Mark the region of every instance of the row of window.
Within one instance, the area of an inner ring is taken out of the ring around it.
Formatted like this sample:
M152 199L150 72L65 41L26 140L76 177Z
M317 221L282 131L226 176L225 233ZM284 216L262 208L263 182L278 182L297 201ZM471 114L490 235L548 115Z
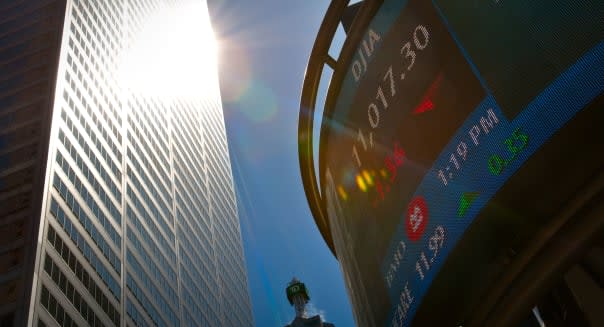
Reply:
M86 168L83 175L94 188L104 205L110 212L112 217L118 225L121 225L121 216L119 211L107 194L102 188L92 173ZM65 174L76 187L84 199L88 199L84 194L89 195L87 188L82 185L82 183L76 173L71 167L67 161L58 150L56 156L56 161L60 166ZM93 209L95 216L97 212Z
M85 10L80 7L75 6L72 17L81 30L83 35L78 35L79 31L72 29L73 34L77 36L78 40L78 44L83 50L87 56L88 62L94 62L98 59L101 60L101 72L110 72L117 68L118 52L116 41L119 41L119 35L115 35L110 38L104 38L99 35L99 28L88 28L88 25L92 26L89 15L84 14ZM100 95L109 106L110 100L109 94L112 100L118 98L112 88ZM112 86L105 78L110 76L111 74L102 75L105 85ZM101 28L100 31L103 31L103 24L98 24ZM119 117L114 110L112 110L116 118ZM74 52L78 52L76 47L73 47ZM122 121L118 119L120 126ZM95 38L93 43L93 33ZM87 24L83 24L85 20ZM84 63L87 61L80 61Z
M213 211L214 225L214 233L217 237L215 239L214 245L218 248L218 252L228 254L234 259L236 258L238 263L233 266L233 270L236 267L243 271L243 258L241 254L240 242L235 240L240 237L238 232L227 231L225 227L225 218L217 213Z
M182 111L182 108L178 108L174 113L175 125L180 127L174 130L174 134L184 141L188 140L190 142L181 142L187 147L186 152L193 156L195 161L196 166L203 168L204 166L203 158L202 156L204 153L202 144L193 141L204 139L198 133L194 133L195 129L191 124L192 122L196 122L199 127L201 124L191 117L183 116L181 115Z
M218 302L217 297L214 292L208 285L208 279L212 284L217 285L216 274L214 265L209 266L202 262L198 264L194 264L190 257L187 253L191 253L190 250L184 249L181 243L180 251L179 255L181 259L181 270L188 270L194 276L192 276L196 282L196 283L209 300L210 303L217 304ZM200 273L198 270L198 266L201 267L202 272Z
M121 249L121 237L117 231L103 212L92 196L82 184L78 177L71 179L74 186L80 196L84 201L92 212L94 216L101 224L115 245ZM54 181L53 182L61 194L67 196L68 189L66 184L61 181L55 173ZM80 207L78 211L78 219L81 211L83 214L83 209ZM74 203L74 211L76 207Z
M214 199L214 205L218 204L220 205L223 201L231 208L230 212L234 214L236 211L235 206L236 200L234 197L234 192L230 189L224 190L225 182L219 180L215 174L209 172L208 177L209 184L212 191L212 195ZM213 171L210 167L210 172L214 172Z
M139 111L143 113L143 117L146 118L149 123L153 123L161 130L163 126L168 126L172 111L171 106L172 99L167 103L160 98L156 97L149 97L140 96L136 97L132 97L133 101L138 105ZM161 138L163 144L169 144L169 137L167 133L164 133L157 136Z
M104 327L105 325L92 308L85 300L80 293L67 278L67 277L51 259L47 253L45 260L44 269L61 291L67 298L73 306L90 326L95 326ZM115 325L119 327L119 322Z
M168 243L168 242L157 226L154 217L150 216L144 206L142 202L134 192L133 188L132 188L128 182L127 187L127 194L129 199L133 202L134 206L140 214L137 216L143 217L148 227L160 243L162 247L165 246L173 251L175 242L174 238L173 233L169 234L173 237L169 240L172 242Z
M161 199L156 199L162 209L162 212L160 212L156 205L154 200L148 193L146 188L142 184L133 172L130 166L128 164L127 170L127 174L130 179L131 184L135 187L141 196L143 200L147 205L150 211L152 216L156 217L162 228L166 233L171 240L173 237L172 227L173 223L173 216L172 214L163 201L158 201ZM170 221L170 226L166 223L166 219L169 223Z
M135 139L132 133L128 133L127 136L132 148L136 154L141 160L138 160L143 166L152 176L157 185L160 185L163 190L166 190L167 187L171 185L169 178L168 179L169 175L163 175L159 174L159 164L152 154L153 153L149 153L152 160L149 160L149 156L146 155L143 151L143 147L139 146L141 143ZM142 143L146 151L149 151L148 147L146 147L146 143ZM156 171L152 165L153 164L158 167ZM171 193L172 192L164 191L167 193ZM163 185L159 180L163 181Z
M182 226L180 224L178 227L179 238L179 242L182 247L183 244L186 248L188 254L189 252L194 258L196 262L199 262L202 269L206 269L206 267L214 265L213 255L213 251L211 246L209 246L211 254L208 254L206 248L202 245L197 237L192 233L186 233ZM215 274L205 274L209 276L213 276ZM196 245L194 246L190 243L192 242ZM190 237L192 241L189 240L189 236Z
M170 204L172 203L172 198L171 194L160 180L156 172L150 167L148 162L144 165L148 173L146 173L141 165L142 160L138 160L132 150L130 145L127 149L127 156L130 160L130 164L140 176L142 176L145 183L150 187L152 192L154 196L157 194L167 198L167 203ZM149 174L153 180L153 184L149 179ZM155 188L159 188L158 192Z
M233 229L233 224L239 224L235 217L221 215L219 210L214 205L212 212L213 221L215 222L214 226L214 230L223 234L226 239L225 240L224 245L228 247L232 254L238 258L238 260L243 260L241 249L241 237L238 230ZM228 230L227 227L231 227Z
M222 148L227 145L226 144L218 150L218 142L226 142L226 139L221 139L226 136L217 136L212 133L208 133L204 136L210 139L216 139L216 142L207 143L209 144L206 148L207 161L206 161L208 168L212 169L217 175L222 177L220 178L227 179L232 182L232 173L230 167L229 153L227 148L226 152L222 152ZM232 189L232 184L227 185Z
M121 295L121 290L120 285L111 275L109 271L99 259L96 254L88 244L83 236L80 235L68 219L62 219L56 216L54 217L61 223L63 228L69 235L73 242L77 247L104 282L105 282L113 294L118 300ZM61 239L49 225L49 234L48 238L59 253L68 249Z
M175 292L172 289L168 296L171 302L167 302L159 289L158 289L129 249L127 250L126 256L128 263L128 267L133 270L138 278L142 283L142 285L151 295L153 301L163 314L167 317L168 321L174 322L178 322L179 317L174 311L170 303L178 308L178 298Z
M139 130L133 123L129 125L128 139L132 145L138 145L135 149L138 150L139 156L145 160L151 161L155 166L157 170L159 175L163 180L166 185L170 185L169 174L170 170L170 166L165 157L159 156L160 152L156 151L153 151L144 137ZM144 148L144 149L148 155L142 155L137 148ZM159 160L158 162L158 157L161 157L161 164ZM136 139L132 136L135 135Z
M222 288L223 294L222 300L227 302L225 306L223 302L223 307L227 307L229 312L231 312L234 314L228 315L232 318L235 317L239 322L245 321L246 314L247 310L244 309L243 301L250 301L242 296L241 288L246 289L246 284L240 285L233 282L225 281L223 278L223 285L226 286ZM243 326L246 324L238 323L233 326Z
M114 322L120 320L120 316L119 312L109 300L104 293L102 288L96 283L94 279L86 270L77 258L60 239L56 234L55 230L49 224L49 229L47 238L55 248L60 255L64 262L70 269L77 278L80 281L103 310ZM60 241L56 241L57 238Z
M73 215L78 218L81 225L91 237L94 242L102 252L103 254L114 268L114 269L120 275L121 266L121 262L118 256L114 252L94 225L92 221L83 211L79 205L74 199L72 194L68 191L66 193L61 195L70 208ZM61 207L53 195L51 202L51 213L55 216L62 220L69 220ZM58 191L62 187L59 185L57 176L55 174L54 186Z
M190 134L182 135L187 130L181 128L182 122L176 119L175 123L180 128L174 129L173 140L176 146L180 149L182 153L188 157L187 160L182 160L183 163L191 164L197 172L197 176L202 176L205 169L205 166L203 158L203 149L197 149L196 146L194 150L189 142L197 141L194 143L198 143L198 139L192 138Z
M181 101L176 101L174 106L178 109L173 111L175 116L183 117L182 118L184 124L180 130L186 130L192 134L193 138L188 139L203 139L201 133L201 129L195 126L201 126L202 122L201 111L201 106L192 103L188 101L186 103Z
M144 251L141 253L139 252L140 257L142 257L145 267L150 271L151 279L146 277L140 279L146 281L148 280L161 288L167 296L168 300L173 303L177 303L178 299L176 292L173 287L177 287L177 283L176 279L174 280L168 281L164 276L160 270L150 257ZM134 262L134 265L140 267L140 264L134 255L132 249L128 248L127 257L130 261Z
M115 162L97 136L97 132L93 130L91 125L87 122L85 116L80 111L77 105L67 91L64 91L64 98L68 105L68 106L76 117L76 121L79 121L80 125L89 137L113 173L116 178L121 182L121 175L120 166ZM61 116L72 133L76 138L80 144L87 143L72 121L67 114L63 114L64 110L63 109ZM108 137L108 143L114 155L118 158L118 162L121 162L121 153L111 139ZM73 85L73 80L67 75L68 79ZM102 135L106 135L106 130L105 133L99 133Z
M118 8L117 6L121 2L109 1L101 1L95 2L75 0L74 3L78 8L86 8L90 13L90 20L87 16L87 23L92 26L92 22L98 24L107 29L105 33L108 39L118 39L120 28L123 22L122 15L118 14L122 12L123 8ZM113 46L117 49L118 45L116 44Z
M192 161L189 159L184 158L180 151L184 151L188 158L188 154L186 153L186 149L180 149L178 148L180 145L178 137L174 137L174 142L175 148L173 152L173 164L176 171L175 173L183 179L188 180L192 186L195 186L196 194L200 195L197 197L202 197L205 202L205 194L207 193L206 180L206 171L203 166L201 167L190 167Z
M113 92L109 88L109 76L105 70L108 65L109 58L103 58L91 55L89 47L83 42L83 37L72 22L70 25L71 34L69 38L68 47L71 51L68 54L67 61L73 72L86 94L99 109L103 105L110 106L109 99L104 93ZM101 100L106 100L103 104L96 95L100 96ZM90 47L97 47L93 43ZM79 17L75 16L76 20ZM73 89L74 93L77 90Z
M68 53L67 60L70 68L80 84L72 85L72 74L69 69L66 72L66 78L72 87L73 92L77 94L78 89L73 88L75 86L82 86L86 92L86 96L78 96L78 98L95 125L101 132L102 137L110 145L111 145L115 155L119 155L119 153L115 153L116 148L113 146L114 140L109 136L112 135L117 139L117 143L121 143L122 139L119 127L115 125L108 113L111 111L107 108L113 109L113 104L104 102L98 99L97 94L108 91L111 87L107 83L105 75L97 71L93 71L90 66L97 70L97 57L90 60L79 57L72 60L71 54ZM94 91L87 80L88 78L96 89ZM100 112L104 121L96 114ZM84 66L83 73L78 65ZM91 99L90 104L87 99L87 95ZM69 44L72 44L73 39L70 38Z
M131 207L127 204L127 214L129 222L135 227L139 234L151 250L154 256L159 262L163 269L167 271L170 271L176 262L176 257L173 251L168 247L161 247L168 254L169 262L166 258L166 255L164 255L158 246L156 241L151 237L143 225L136 216L134 212Z
M111 37L103 37L105 36L109 36L107 30L105 30L105 26L100 21L98 25L93 23L86 9L74 3L72 15L73 19L82 31L82 37L78 40L83 49L87 50L87 54L96 54L97 57L102 58L111 63L111 59L115 56L116 50L109 41L116 39L117 35L111 35ZM92 50L87 47L89 43Z
M148 267L153 267L152 270L158 270L156 262L158 261L162 261L163 254L159 253L159 258L156 253L156 255L150 256L145 248L132 229L128 225L127 230L127 237L130 241L139 254L144 260ZM170 285L176 285L177 281L177 277L174 270L168 263L164 257L163 264L160 264L168 278ZM165 279L163 276L161 279Z
M208 205L206 196L207 192L207 188L206 188L204 183L191 178L197 174L191 174L187 171L183 171L182 166L182 162L177 150L174 153L175 162L174 160L175 176L180 179L185 183L186 189L182 188L177 188L177 190L183 192L189 196L195 196L195 202L206 214L208 211Z
M201 217L205 217L209 216L209 209L205 200L205 195L195 191L191 186L187 177L180 174L180 168L178 164L175 164L175 169L178 174L176 174L174 179L176 188L175 190L177 202L181 207L184 205L181 200L185 200L187 207L191 210L195 210L195 216Z
M132 293L136 299L141 305L145 311L153 321L157 327L162 327L167 326L167 325L159 313L143 292L141 288L137 285L132 276L128 273L126 276L126 283L128 288ZM176 325L178 325L178 321L176 321Z
M183 316L183 322L187 327L210 326L221 326L217 323L211 325L206 315L199 307L187 290L183 288L182 293L182 299L184 303ZM190 312L195 316L191 316ZM218 320L215 318L216 322Z
M100 76L113 99L117 101L117 96L114 91L112 83L107 79L113 79L110 68L115 68L117 63L118 53L118 49L113 46L115 41L119 41L121 35L116 35L106 38L101 34L106 32L102 23L92 25L89 17L82 8L75 8L73 17L75 22L82 32L83 36L78 39L79 44L90 59L82 63L88 62L93 63L96 69L94 76ZM110 108L111 111L120 126L122 121L114 108ZM103 94L102 96L106 103L110 105L108 94ZM76 30L71 30L75 35L80 33ZM101 61L102 68L98 66L97 61ZM89 47L84 41L84 37L90 45Z
M60 326L65 327L78 327L77 323L73 319L65 310L60 303L48 290L43 284L42 286L40 302L43 306L56 321Z
M214 320L218 318L218 314L216 312L217 308L219 308L219 304L212 296L209 300L206 294L201 292L194 283L187 271L181 268L182 288L182 294L189 293L193 299L196 299L200 303L199 307L194 301L184 301L190 305L190 307L197 311L197 310L201 311L201 308L204 308L208 314L206 316L210 321ZM216 324L216 326L220 326L220 324Z
M209 212L200 213L194 206L186 206L182 201L183 198L177 192L177 220L181 225L186 226L191 225L195 231L196 237L203 238L203 242L209 243L212 238L210 235L212 230L205 220L208 219ZM186 196L187 203L190 204L190 199ZM181 184L176 180L177 188Z
M169 157L167 152L169 148L167 143L163 137L167 137L168 133L166 129L166 125L164 125L163 130L158 129L156 126L146 115L153 110L150 108L144 108L137 102L130 102L131 105L136 103L138 106L138 108L131 108L131 111L129 112L134 119L129 119L130 123L135 122L141 127L142 131L148 139L152 139L154 144L154 149L160 152L165 157ZM155 145L156 142L160 145Z
M147 16L151 14L157 5L157 3L150 3L146 1L129 1L128 4L131 5L126 7L133 13L136 13L131 15L132 21L137 23L138 25L142 25L147 17Z
M239 242L237 242L233 239L239 234L235 234L231 231L227 231L221 223L215 224L215 229L220 236L220 241L225 244L228 255L224 257L228 260L231 265L232 269L237 268L241 271L242 267L239 266L243 264L243 258L239 254L236 248L239 248ZM237 257L237 262L232 261Z
M85 141L81 140L83 141L81 144L85 154L87 155L92 164L97 170L102 179L109 188L111 192L116 200L121 200L121 193L117 185L113 181L107 172L102 166L100 162ZM82 158L79 154L79 151L71 143L62 129L59 132L59 138L67 151L71 156L77 164L81 171L88 171L88 166L84 163Z
M208 222L210 215L209 208L205 202L198 199L206 197L203 195L198 195L194 194L186 182L186 178L182 178L179 176L175 176L174 180L176 188L175 192L176 202L179 207L184 209L188 217L195 217L195 219L199 219L202 229L209 232L211 228ZM192 198L194 195L195 199Z
M147 327L148 325L142 314L139 312L135 305L130 299L131 298L127 298L126 301L126 310L129 317L133 320L137 327Z
M156 187L159 186L164 189L162 184L156 184L152 183L148 176L142 168L140 164L133 156L133 154L129 146L127 150L128 156L131 161L128 165L128 174L133 175L136 179L136 174L131 174L131 167L134 167L134 171L143 179L143 183L146 187L151 193L152 197L156 202L160 204L162 211L166 216L170 217L173 215L168 207L169 205L171 209L172 199L169 193L160 193ZM166 202L165 197L169 198L170 201L167 205Z

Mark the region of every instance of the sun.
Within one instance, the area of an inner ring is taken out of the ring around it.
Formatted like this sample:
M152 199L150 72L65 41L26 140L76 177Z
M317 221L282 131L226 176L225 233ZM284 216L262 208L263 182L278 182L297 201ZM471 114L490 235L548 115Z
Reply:
M219 92L218 79L217 43L210 23L207 6L204 1L190 1L180 4L163 5L155 9L145 21L139 32L132 37L132 43L125 39L125 49L119 65L119 76L121 85L132 92L153 96L191 98L198 99Z

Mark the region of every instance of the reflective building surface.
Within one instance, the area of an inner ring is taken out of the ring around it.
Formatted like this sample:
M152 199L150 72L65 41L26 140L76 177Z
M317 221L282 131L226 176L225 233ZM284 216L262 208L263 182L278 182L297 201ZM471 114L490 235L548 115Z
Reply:
M182 16L185 11L197 25L181 25L190 30L173 30L194 35L187 41L195 42L196 33L211 32L205 1L130 0L126 1L36 1L14 1L0 6L0 23L4 32L0 37L0 201L0 325L80 326L252 326L253 322L234 190L216 70L210 58L199 58L205 66L190 71L202 77L189 83L202 82L200 89L193 92L164 92L182 65L189 57L182 55L168 63L160 61L165 52L179 52L177 41L160 50L156 42L164 40L155 32L171 24L162 15ZM142 82L160 80L155 89ZM173 75L162 75L162 70L177 70Z

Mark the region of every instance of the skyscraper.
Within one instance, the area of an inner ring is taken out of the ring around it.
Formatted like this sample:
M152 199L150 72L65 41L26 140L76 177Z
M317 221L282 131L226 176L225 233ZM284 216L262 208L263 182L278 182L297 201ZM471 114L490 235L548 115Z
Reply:
M32 0L0 4L0 64L2 68L0 76L0 325L77 326L253 326L235 196L215 64L208 38L211 32L205 1L183 0L72 1Z

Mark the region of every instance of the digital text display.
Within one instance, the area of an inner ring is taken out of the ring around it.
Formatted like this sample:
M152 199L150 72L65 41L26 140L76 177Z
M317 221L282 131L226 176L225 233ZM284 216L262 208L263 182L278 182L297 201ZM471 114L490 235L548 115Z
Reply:
M441 0L429 2L419 0L401 1L386 0L367 30L349 67L332 116L324 118L325 127L321 139L325 175L321 176L326 196L330 226L338 258L348 274L350 288L354 288L353 301L374 325L409 326L430 285L450 253L474 219L506 181L559 130L604 91L604 4L551 2L535 4L518 1L488 1L480 2Z

